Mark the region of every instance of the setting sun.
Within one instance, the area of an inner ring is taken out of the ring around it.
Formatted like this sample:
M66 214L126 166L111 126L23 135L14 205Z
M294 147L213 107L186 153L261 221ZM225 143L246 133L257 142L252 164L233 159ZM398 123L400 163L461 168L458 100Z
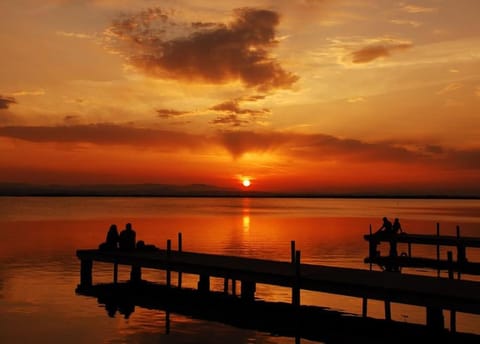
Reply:
M251 184L250 180L248 179L243 179L242 184L244 187L249 187Z

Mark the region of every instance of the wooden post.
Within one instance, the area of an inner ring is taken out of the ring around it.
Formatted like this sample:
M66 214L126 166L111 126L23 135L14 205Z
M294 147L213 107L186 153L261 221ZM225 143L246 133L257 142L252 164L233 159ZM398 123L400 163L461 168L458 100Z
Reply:
M427 306L426 311L426 318L427 327L428 327L433 330L439 332L444 330L444 320L442 308Z
M295 256L295 274L293 286L292 291L292 305L297 307L300 306L300 274L301 258L301 254L299 250L297 250Z
M368 299L367 297L363 297L362 302L362 315L363 317L367 317L367 307Z
M178 252L182 252L182 234L180 231L178 234ZM179 289L181 289L182 285L182 273L180 270L178 273L178 282L177 284Z
M291 242L291 261L293 265L295 262L295 242L293 239Z
M201 274L199 277L199 280L197 286L198 291L202 293L208 293L210 290L210 282L209 275L205 274Z
M464 243L460 237L460 228L457 224L456 228L457 244L457 267L458 265L457 275L459 280L461 277L461 269L467 261L466 254L466 247Z
M384 304L385 312L385 320L390 321L391 321L391 304L389 300L385 300Z
M234 279L232 279L232 295L235 296L236 296L236 280Z
M457 332L456 331L456 311L454 310L450 310L450 331L453 333ZM452 252L450 251L447 252L448 257L449 273L449 278L452 279L453 279L453 274L452 267L453 261L452 256Z
M114 284L117 284L118 280L118 263L116 262L114 263L113 280Z
M411 242L408 242L408 257L411 258Z
M134 283L137 283L141 281L141 266L133 265L132 265L130 275L130 281Z
M81 260L80 279L80 285L83 287L88 287L92 286L92 275L93 261L91 260Z
M439 265L440 257L440 246L438 242L437 240L437 243L436 251L437 257L437 276L440 277L440 269ZM436 230L437 239L438 241L439 240L440 232L440 225L441 224L437 223Z
M224 279L224 293L227 294L228 294L228 288L229 280L226 276Z
M166 284L169 289L171 286L171 272L169 268L169 263L171 252L171 241L169 238L167 241L167 249L166 254L167 260L166 279Z
M453 266L453 256L451 251L449 251L447 252L448 266L448 273L449 279L453 279L453 273L454 275Z
M255 282L246 280L242 280L241 283L241 299L247 301L254 301L254 297L256 289L256 285Z

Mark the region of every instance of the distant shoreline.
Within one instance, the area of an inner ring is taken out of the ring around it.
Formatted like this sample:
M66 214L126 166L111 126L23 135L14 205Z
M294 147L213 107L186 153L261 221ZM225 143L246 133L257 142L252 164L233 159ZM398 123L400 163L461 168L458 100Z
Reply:
M369 192L335 193L305 192L272 192L232 188L225 188L204 184L175 185L169 184L108 184L74 185L51 184L47 185L20 183L0 183L0 197L142 197L199 198L309 198L362 199L475 199L480 199L480 195L466 192L450 193L420 193L416 194L412 192Z

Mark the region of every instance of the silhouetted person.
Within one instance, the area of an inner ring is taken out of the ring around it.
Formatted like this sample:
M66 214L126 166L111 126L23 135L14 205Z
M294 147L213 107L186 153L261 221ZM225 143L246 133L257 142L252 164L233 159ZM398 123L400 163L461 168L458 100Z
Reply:
M394 234L404 233L400 223L398 218L395 218L392 226L392 230Z
M383 217L383 223L381 227L374 233L377 235L381 233L390 234L391 234L393 229L392 228L392 224L388 219L387 217Z
M127 250L131 249L135 249L136 245L136 234L132 227L130 223L127 223L125 229L121 231L119 238L119 248L122 249L127 249Z
M103 250L108 250L115 249L118 247L119 239L119 235L116 224L112 224L109 229L107 233L106 240L104 243L100 244L99 248Z

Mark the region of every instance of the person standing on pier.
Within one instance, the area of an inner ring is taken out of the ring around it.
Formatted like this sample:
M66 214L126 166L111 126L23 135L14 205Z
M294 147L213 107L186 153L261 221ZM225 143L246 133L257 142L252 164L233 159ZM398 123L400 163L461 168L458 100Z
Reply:
M119 245L120 249L126 249L130 250L131 249L135 249L136 245L136 234L134 230L132 229L132 225L129 223L127 223L125 229L121 231L119 239Z
M109 229L106 236L106 240L104 243L100 244L99 249L103 250L107 250L118 249L119 235L116 224L112 224Z
M394 234L404 233L398 218L395 218L393 223L392 228Z
M391 221L389 221L387 217L383 217L383 223L381 227L375 232L375 235L380 235L381 233L390 234L392 233L392 225Z

